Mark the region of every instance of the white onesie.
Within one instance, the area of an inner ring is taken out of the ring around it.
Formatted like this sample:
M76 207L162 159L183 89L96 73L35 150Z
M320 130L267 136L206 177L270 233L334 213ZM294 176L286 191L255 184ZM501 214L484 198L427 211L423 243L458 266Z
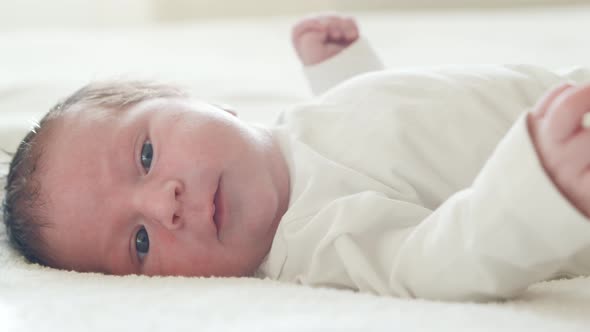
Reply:
M580 69L556 73L537 67L518 65L490 66L453 66L424 69L382 71L360 75L348 80L312 101L281 114L275 130L288 163L291 181L289 209L282 219L269 252L258 273L269 278L308 285L349 289L386 295L447 300L471 300L482 301L516 296L535 282L566 275L590 274L590 221L563 198L542 168L527 130L525 114L547 90L565 80L590 81L590 72ZM378 69L380 64L365 41L361 40L334 58L307 70L314 88L318 93L361 68ZM359 61L368 60L365 66Z

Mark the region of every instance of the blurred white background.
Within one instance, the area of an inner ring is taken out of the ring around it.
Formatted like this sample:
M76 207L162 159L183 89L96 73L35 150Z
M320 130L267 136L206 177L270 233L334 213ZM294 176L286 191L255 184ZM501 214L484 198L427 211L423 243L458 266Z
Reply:
M393 9L406 10L425 9L489 8L558 5L589 3L589 0L284 0L280 1L272 0L10 0L0 0L0 29L8 30L36 27L91 26L124 26L156 22L223 17L248 16L293 15L314 11L334 10L339 11L357 11Z
M523 63L559 68L575 65L590 65L590 46L584 33L590 30L590 0L10 0L0 0L0 148L12 149L30 128L32 119L38 119L59 99L92 80L116 77L143 78L177 82L187 86L202 99L234 105L244 120L270 124L278 112L311 97L301 71L301 67L290 45L290 29L300 16L314 11L342 11L357 18L364 36L368 38L387 66L393 69L420 66L435 66L448 64Z

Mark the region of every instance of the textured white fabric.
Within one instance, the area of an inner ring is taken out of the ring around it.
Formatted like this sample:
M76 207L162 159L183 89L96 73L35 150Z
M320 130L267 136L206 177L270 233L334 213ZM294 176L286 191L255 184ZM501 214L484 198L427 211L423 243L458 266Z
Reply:
M562 197L542 168L528 133L525 112L551 87L566 80L590 81L590 72L580 69L563 76L534 66L461 66L406 71L393 70L362 75L344 83L312 103L284 113L278 123L284 153L289 157L292 187L289 209L281 221L271 251L261 269L261 273L275 279L317 286L344 288L388 295L448 300L485 300L515 297L536 282L571 273L590 274L590 222ZM363 52L373 59L370 48L341 53L336 61L315 67L317 76L329 83L335 71L359 70L358 64Z

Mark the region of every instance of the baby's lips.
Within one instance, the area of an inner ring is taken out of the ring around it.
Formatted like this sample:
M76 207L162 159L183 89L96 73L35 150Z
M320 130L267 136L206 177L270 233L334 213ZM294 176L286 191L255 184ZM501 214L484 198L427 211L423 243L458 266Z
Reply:
M213 198L212 211L212 217L214 225L215 225L218 237L219 237L219 233L221 228L223 224L224 212L224 205L222 187L222 176L220 176L218 182L217 188Z

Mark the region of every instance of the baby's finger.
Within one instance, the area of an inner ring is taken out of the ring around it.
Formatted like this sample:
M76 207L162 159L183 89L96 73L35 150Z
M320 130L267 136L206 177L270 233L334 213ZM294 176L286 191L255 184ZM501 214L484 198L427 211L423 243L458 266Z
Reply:
M554 102L550 105L546 115L549 132L553 139L558 141L562 141L568 138L582 127L583 116L590 110L590 85L585 85L580 87L570 89L555 98Z
M356 22L353 18L346 18L343 23L345 32L345 38L346 38L348 42L352 42L356 40L357 39L359 34L358 31L358 26Z
M329 36L330 40L337 41L341 40L344 36L344 31L342 26L341 25L341 20L337 19L332 19L328 24Z
M560 95L564 91L574 86L568 82L564 82L549 90L537 103L533 109L533 114L538 118L542 118L546 114L547 110L556 97Z
M301 21L294 26L292 30L292 40L294 41L298 39L302 35L310 31L325 31L326 28L319 19L312 18L310 19L306 19Z
M299 49L306 50L315 48L319 45L323 44L327 38L327 31L323 30L310 30L300 36L295 42L296 48Z

